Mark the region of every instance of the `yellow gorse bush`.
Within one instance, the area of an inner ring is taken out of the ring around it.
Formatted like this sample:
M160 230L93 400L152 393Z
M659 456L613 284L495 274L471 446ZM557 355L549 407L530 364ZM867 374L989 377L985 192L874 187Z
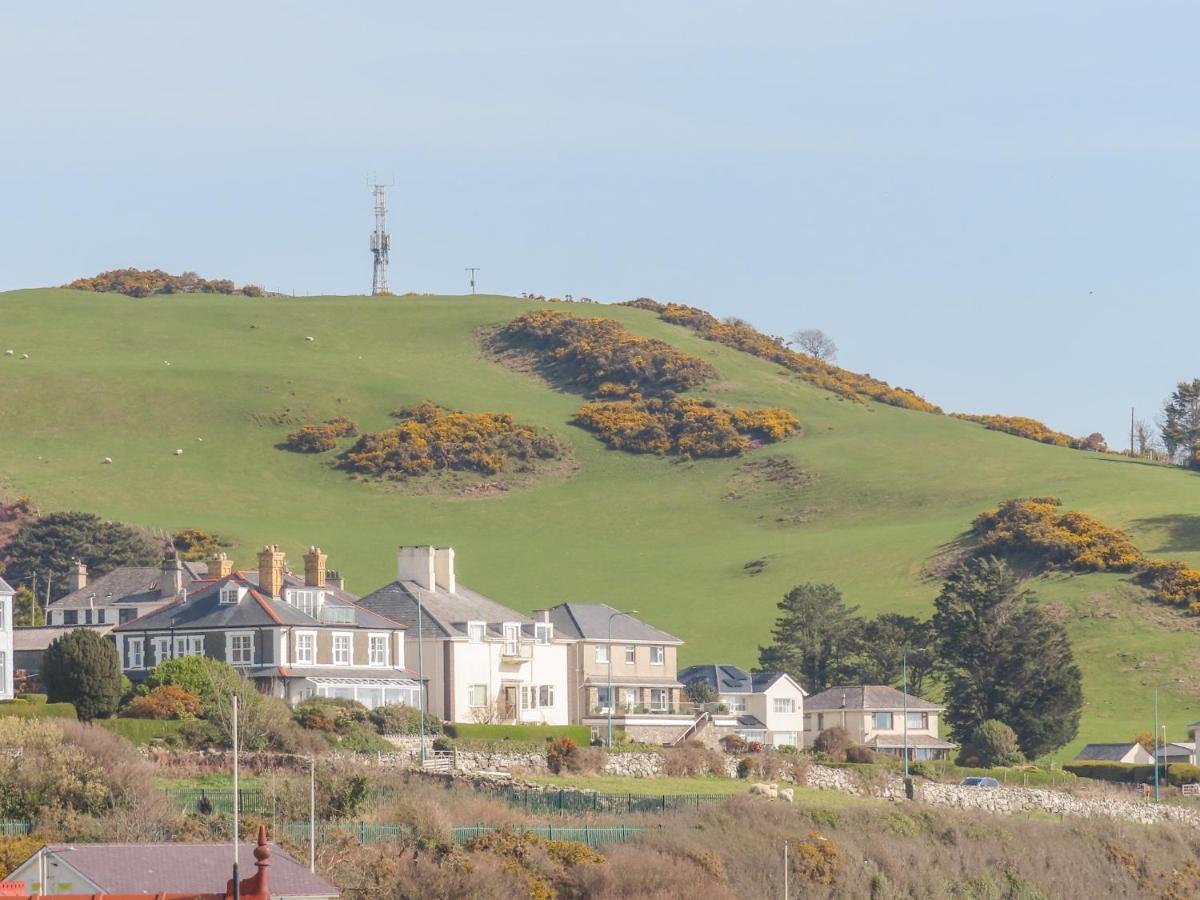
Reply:
M1097 433L1081 438L1055 431L1036 419L1018 416L990 415L977 415L961 413L953 413L951 417L981 424L990 430L994 430L1057 446L1101 452L1107 449L1103 437Z
M266 292L256 284L239 287L230 279L205 279L187 271L180 275L173 275L161 270L141 270L133 268L106 271L91 277L76 280L66 285L66 288L99 292L119 293L135 297L143 297L160 294L197 293L238 294L254 297L266 296Z

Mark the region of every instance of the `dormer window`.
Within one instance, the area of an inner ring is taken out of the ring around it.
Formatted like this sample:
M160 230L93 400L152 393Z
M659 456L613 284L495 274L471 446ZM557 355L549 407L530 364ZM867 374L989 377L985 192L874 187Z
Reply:
M288 603L312 618L317 618L318 610L321 605L322 591L310 589L289 589L286 593L285 598Z
M241 597L241 591L237 585L232 584L221 587L220 596L220 603L225 604L237 604Z
M551 643L553 626L549 623L535 623L535 642L538 644L547 645Z
M468 637L470 642L475 643L481 643L485 640L486 627L484 622L468 622Z

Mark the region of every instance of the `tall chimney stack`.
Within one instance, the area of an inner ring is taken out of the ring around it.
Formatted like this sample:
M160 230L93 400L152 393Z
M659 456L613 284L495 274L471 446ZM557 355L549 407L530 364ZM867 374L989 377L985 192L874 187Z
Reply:
M327 578L326 564L327 560L327 555L321 552L320 547L310 546L308 553L304 554L305 582L307 586L321 587L325 586Z
M326 570L326 585L336 590L343 590L345 586L344 579L338 570Z
M169 551L162 561L159 592L161 598L173 598L182 592L184 579L182 563L175 552Z
M70 592L81 590L87 585L88 578L87 573L87 565L77 558L73 563L68 573L68 581Z
M225 552L218 552L207 560L208 572L208 577L214 579L228 577L232 572L232 559L231 561Z
M272 544L264 546L263 550L258 553L259 590L271 597L280 598L282 590L284 569L284 554L277 545Z
M454 560L456 551L451 547L435 549L435 582L437 586L451 594L456 593L456 581Z
M433 590L436 584L435 573L435 549L431 546L403 546L398 548L397 555L397 562L398 580L413 582L418 586L426 590Z

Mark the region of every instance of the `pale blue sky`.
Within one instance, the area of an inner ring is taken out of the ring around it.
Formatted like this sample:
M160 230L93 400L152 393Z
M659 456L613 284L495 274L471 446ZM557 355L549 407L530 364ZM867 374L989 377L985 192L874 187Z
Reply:
M368 171L392 177L393 290L461 292L467 265L480 265L480 290L675 300L746 318L772 334L819 326L836 337L844 365L917 390L947 409L1032 415L1075 434L1097 430L1123 446L1131 404L1151 415L1176 380L1200 375L1194 344L1199 165L1200 8L1193 3L1040 2L542 3L109 3L5 4L0 19L0 289L51 284L123 265L187 269L300 293L364 293L370 286Z

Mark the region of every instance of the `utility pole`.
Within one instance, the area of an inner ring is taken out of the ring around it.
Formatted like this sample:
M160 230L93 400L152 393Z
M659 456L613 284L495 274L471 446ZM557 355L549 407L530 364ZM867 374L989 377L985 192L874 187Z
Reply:
M388 258L390 247L390 237L386 229L386 213L387 209L386 186L375 181L373 188L375 219L375 229L371 236L370 245L374 260L373 269L372 295L390 295L387 277Z
M469 282L471 295L475 295L476 291L476 274L479 270L479 267L465 267L465 271L469 272Z
M1131 458L1135 456L1135 446L1134 442L1135 424L1135 409L1131 406L1130 435L1130 454Z

